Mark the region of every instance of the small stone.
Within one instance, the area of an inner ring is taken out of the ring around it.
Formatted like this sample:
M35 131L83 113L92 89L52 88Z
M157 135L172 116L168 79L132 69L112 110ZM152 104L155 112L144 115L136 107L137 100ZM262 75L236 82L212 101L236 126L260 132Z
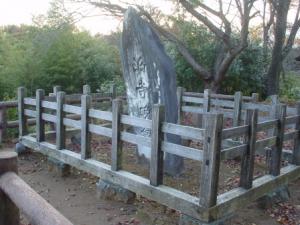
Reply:
M18 142L15 146L15 151L19 154L25 153L27 150L27 149L23 144L19 143Z

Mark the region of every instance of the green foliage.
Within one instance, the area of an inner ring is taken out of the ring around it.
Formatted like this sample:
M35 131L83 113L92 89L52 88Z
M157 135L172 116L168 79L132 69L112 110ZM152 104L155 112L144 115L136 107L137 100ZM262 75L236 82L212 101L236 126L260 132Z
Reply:
M235 91L240 90L246 95L256 92L261 93L263 89L263 73L265 64L263 54L263 49L258 41L250 41L248 48L242 52L242 53L232 64L221 87L221 93L233 94ZM199 62L209 70L213 70L216 54L220 47L214 35L205 28L200 26L194 22L189 22L179 19L178 20L174 20L173 31L175 33L184 41L190 52L196 59ZM169 54L172 58L174 60L177 74L177 79L178 85L184 87L188 90L199 92L203 91L204 87L203 82L181 55L173 44L168 43L166 48Z
M0 33L0 98L4 99L5 96L14 97L17 86L25 86L29 90L29 94L33 94L37 88L43 88L49 93L54 85L60 85L68 92L80 92L83 84L90 84L93 90L99 89L107 80L113 80L120 76L120 62L117 47L110 44L101 36L94 37L86 32L79 32L71 26L62 26L59 29L47 26L40 27L32 26L22 26L20 27L12 26L1 28Z
M299 74L296 74L291 72L286 74L284 79L281 80L280 85L280 97L285 101L299 101L300 99L300 79Z
M251 93L262 93L264 88L264 68L265 62L264 64L263 50L259 43L253 42L249 44L248 48L243 51L238 58L234 61L229 70L225 80L222 83L221 89L223 93L234 94L234 92L239 90L243 92L244 95L251 95Z

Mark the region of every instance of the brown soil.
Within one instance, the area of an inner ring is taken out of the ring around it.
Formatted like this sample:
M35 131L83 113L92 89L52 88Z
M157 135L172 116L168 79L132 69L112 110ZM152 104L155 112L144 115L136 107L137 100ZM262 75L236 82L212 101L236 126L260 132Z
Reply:
M154 202L139 196L134 204L129 205L127 204L96 199L96 184L98 178L72 168L71 176L64 178L60 177L55 171L49 171L46 158L40 154L36 153L31 153L19 156L19 174L27 183L56 208L76 225L123 225L127 224L144 225L172 225L177 224L179 216L179 212L160 205ZM250 225L300 224L300 189L299 191L300 179L289 185L292 197L288 203L278 205L271 209L265 210L259 209L255 202L238 211L236 215L232 220L231 224ZM223 165L223 169L227 168L226 173L231 173L228 171L236 171L238 163L234 161L229 161ZM184 184L183 180L187 181L192 179L184 179L185 176L178 178L174 178L178 184ZM193 167L190 165L185 169L188 171ZM227 188L226 184L224 189L231 189L230 184ZM229 180L229 183L235 183L235 180ZM24 218L24 224L29 223ZM228 180L223 177L223 181Z

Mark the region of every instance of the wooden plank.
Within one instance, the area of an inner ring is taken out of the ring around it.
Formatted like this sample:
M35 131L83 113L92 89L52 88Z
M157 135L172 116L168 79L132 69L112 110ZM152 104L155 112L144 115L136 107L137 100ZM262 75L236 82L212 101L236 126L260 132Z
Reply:
M57 103L55 102L46 101L42 101L42 107L45 108L55 110L57 109Z
M23 136L27 134L27 118L26 118L24 113L25 107L24 103L25 93L26 91L24 87L19 87L18 90L18 111L19 129L19 137Z
M70 105L64 104L63 107L63 111L67 113L78 114L76 115L81 115L81 107L77 106Z
M247 144L243 144L241 145L235 146L224 149L221 152L221 158L222 160L227 159L231 159L242 156L243 152L247 150Z
M57 85L53 87L53 93L55 97L59 91L62 91L62 86L58 85Z
M217 106L228 108L234 108L234 102L232 101L225 100L215 99L211 99L211 104Z
M198 161L202 161L203 159L203 150L196 149L189 147L168 142L164 141L162 143L161 149L162 147L162 151L176 155L186 158Z
M152 122L151 120L137 117L125 115L121 115L121 123L124 124L136 127L140 127L150 129L152 128Z
M250 203L279 187L286 184L291 181L296 179L300 177L300 167L293 165L289 165L281 169L280 175L275 177L271 175L266 175L256 179L253 181L253 185L251 189L246 189L239 187L224 193L218 196L218 200L216 206L210 209L207 216L211 218L211 220L216 220L224 217L236 212L238 210L242 209Z
M88 112L91 107L92 101L92 99L90 95L85 94L83 95L81 97L81 157L82 159L86 159L91 158L91 136L89 132L89 129L90 119L88 115ZM88 93L88 88L86 87L85 86L84 91L86 93Z
M20 213L18 208L14 201L13 202L11 198L5 189L8 188L10 191L11 185L8 181L4 182L3 179L4 176L7 176L7 174L14 174L18 172L18 156L16 152L8 151L1 151L0 154L0 209L0 224L3 225L20 225ZM23 190L19 190L20 193L23 194Z
M296 105L296 113L298 116L298 121L296 123L295 129L298 133L296 137L295 137L293 149L293 161L292 159L293 164L298 165L300 165L300 103L299 101Z
M211 111L211 90L209 89L205 89L204 91L203 100L203 104L202 109L203 107L203 113L206 113ZM202 128L204 123L203 120L203 116L204 115L201 114L197 115L197 124L196 126L200 128Z
M276 113L275 115L278 120L278 125L277 129L276 142L275 146L272 149L271 155L270 174L274 176L278 176L280 174L281 162L282 150L283 146L284 134L285 125L286 109L286 105L278 104L276 109Z
M89 117L96 118L94 119L99 119L103 120L112 121L112 113L107 111L96 110L94 109L90 109L89 112Z
M65 101L65 92L59 91L61 92L58 92L56 97L57 99L56 120L57 118L56 125L56 148L57 150L61 150L65 148L65 133L64 118L65 114L63 110L64 103Z
M36 99L31 98L27 97L28 98L24 98L24 104L27 105L36 106Z
M206 208L212 207L216 204L217 198L218 187L219 173L220 164L221 148L221 138L222 134L223 118L222 114L204 114L204 118L205 136L203 146L203 160L201 168L200 185L200 205Z
M232 95L216 94L211 94L211 97L215 99L233 100L234 100L234 96ZM184 92L184 96L198 97L203 98L204 94L202 93L188 92ZM243 96L243 100L246 101L253 101L252 95L251 97L249 96Z
M261 122L257 124L257 132L258 132L271 128L276 128L278 123L278 120L276 119L271 119L273 120L269 120Z
M292 115L296 115L297 113L297 108L289 107L287 107L287 114Z
M161 146L163 139L162 127L162 123L164 120L165 113L164 106L156 104L153 106L152 113L152 123L151 140L152 138L151 144L151 148L150 169L150 173L149 177L151 185L156 186L161 185L163 182L163 159L164 155Z
M41 89L37 89L39 90L36 90L36 138L37 142L41 142L45 141L45 124L43 119L42 118L43 109L42 106L42 102L45 95L45 91Z
M241 113L242 97L242 92L235 92L234 99L234 105L233 110L234 108L233 115L233 126L236 127L241 125Z
M66 126L76 128L81 129L81 121L71 119L67 118L63 118L63 125Z
M254 103L259 102L259 94L257 93L252 93L251 98L251 102L253 102Z
M151 138L139 135L137 135L127 132L121 132L121 140L124 141L128 142L133 144L140 145L151 148Z
M254 166L255 154L256 136L257 132L256 128L257 128L258 115L258 111L257 109L255 110L247 110L246 122L249 126L249 130L248 135L245 136L245 142L247 143L247 147L242 156L241 161L240 186L246 189L248 189L252 187L253 178Z
M287 125L292 124L296 124L298 122L300 115L293 115L295 116L290 116L286 117L286 119L285 124Z
M278 119L276 114L277 114L278 106L280 104L279 97L278 95L272 95L270 96L271 102L271 111L269 111L269 117L273 119ZM270 129L267 131L267 135L270 136L275 136L277 131L275 130L277 129Z
M257 150L260 149L267 147L269 147L275 145L276 141L276 137L274 135L273 137L269 137L261 140L256 141L256 147L255 147Z
M272 110L272 106L270 105L259 103L243 103L242 106L242 110L253 109L257 109L262 112L270 112Z
M195 197L183 192L164 185L156 186L151 186L148 179L133 174L122 170L118 171L111 171L111 167L108 165L92 159L82 160L79 154L66 150L59 151L55 150L55 146L45 142L38 145L32 137L27 136L20 139L21 143L30 148L41 153L52 157L72 166L106 180L123 187L138 194L172 208L176 209L189 216L200 219L205 218L207 213L198 205L199 198Z
M28 117L36 118L37 114L37 112L33 110L25 109L24 111L24 115Z
M121 169L122 167L122 144L121 140L120 135L122 129L120 121L121 117L122 109L122 101L119 99L114 99L112 102L112 141L111 160L111 168L113 171L117 171Z
M31 224L48 225L52 224L59 225L73 225L70 221L63 216L52 206L44 199L14 172L8 172L0 177L0 187L3 191L18 207L30 222ZM10 225L16 225L21 223L16 223L11 221ZM1 223L1 225L7 225L5 222L5 224ZM15 209L9 208L13 211Z
M98 125L93 124L89 124L89 132L99 135L101 135L107 137L112 138L112 129L110 128L105 127Z
M284 141L293 140L296 138L297 138L297 136L299 132L297 129L296 131L294 131L288 132L284 134Z
M182 102L188 103L192 103L203 104L204 101L203 98L193 97L186 96L182 96Z
M181 109L183 112L199 113L203 113L203 109L199 107L191 106L182 106Z
M223 128L222 135L222 139L226 139L235 137L244 135L248 132L249 128L249 125L242 125L244 126L235 127L224 129Z
M180 124L181 124L182 118L182 105L184 105L183 102L184 104L183 99L183 95L184 89L181 87L177 87L176 96L177 94L177 102L178 106L177 113L177 123Z
M117 85L113 84L110 86L111 100L112 100L116 98L117 94L116 90L116 86Z
M204 138L204 134L205 130L203 129L187 126L180 125L176 124L168 123L164 122L162 127L162 131L165 133L173 134L181 136L192 139L201 140L205 139Z
M49 114L45 113L42 113L42 119L49 122L56 123L57 121L56 116L54 115Z

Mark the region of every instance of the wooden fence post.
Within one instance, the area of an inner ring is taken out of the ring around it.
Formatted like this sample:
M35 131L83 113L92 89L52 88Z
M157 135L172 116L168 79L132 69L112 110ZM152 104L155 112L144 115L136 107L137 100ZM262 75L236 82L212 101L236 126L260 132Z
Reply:
M279 120L278 121L276 136L276 141L275 145L272 149L271 155L270 170L270 174L274 176L278 176L280 174L281 162L282 151L284 138L285 121L286 117L286 105L280 104L278 104L276 108L275 118Z
M259 94L257 93L252 93L251 99L252 98L251 102L253 103L257 103L259 100Z
M56 148L57 150L61 150L65 148L65 127L63 123L64 116L65 114L63 110L63 106L65 102L65 92L59 91L61 92L58 92L56 97L57 101L56 122Z
M111 100L115 99L117 94L116 91L116 86L117 85L113 84L110 86Z
M201 170L200 185L200 205L206 208L211 207L215 205L217 201L220 161L222 136L223 116L222 114L215 114L209 113L211 114L204 114L204 121L203 119L205 132L203 147L203 158Z
M298 132L294 141L293 159L293 164L298 165L300 165L300 102L297 102L296 109L296 114L298 115L298 119L296 123L295 130L299 131Z
M91 107L91 105L92 99L90 95L86 95L86 94L81 96L81 157L82 159L86 159L91 158L91 150L90 145L91 139L91 135L89 131L89 127L90 119L88 114Z
M163 138L162 128L162 124L164 120L165 114L163 105L156 104L153 106L152 115L152 131L151 136L152 134L151 149L150 170L150 184L154 186L162 185L163 181L163 157L164 155L162 150L161 149L161 145Z
M243 153L241 161L241 169L240 182L240 186L246 189L250 189L252 186L253 178L254 166L255 154L256 136L257 130L258 114L258 110L256 109L254 110L247 110L246 113L246 119L245 124L250 126L249 127L249 131L245 139L245 140L247 144L247 148L245 152Z
M36 140L37 142L41 142L45 141L45 123L43 119L42 118L43 109L42 106L42 102L44 98L45 94L44 90L40 89L36 90Z
M211 104L211 90L209 89L205 89L204 92L204 96L203 109L203 113L205 113L210 112Z
M276 115L277 105L280 104L280 103L278 95L272 95L270 96L271 100L271 110L269 114L269 119L276 119ZM275 134L275 129L269 129L267 132L268 137L276 135Z
M0 190L0 224L3 225L19 225L20 223L20 215L19 210L16 206L10 199L10 198L6 196L4 192ZM0 152L0 176L7 172L13 172L17 173L17 153L13 152L6 152L2 151L4 152Z
M121 132L121 124L120 122L122 110L122 101L119 99L114 99L112 103L112 143L111 162L111 169L114 171L120 170L122 166L122 144L120 136Z
M27 133L27 118L25 116L25 112L24 114L25 109L24 100L26 93L25 94L26 90L24 87L19 87L18 90L18 111L19 129L19 137L25 136Z
M58 85L57 85L53 87L53 95L56 96L59 91L62 91L62 87Z
M241 111L242 107L241 109L242 103L242 92L235 92L234 98L233 121L233 126L235 127L240 126L241 122Z
M7 110L5 106L4 106L0 108L0 144L2 144L3 143L6 132L7 126Z
M86 95L90 95L91 93L91 87L88 85L84 85L83 88L83 94Z
M204 123L203 120L204 119L203 114L209 112L210 112L211 102L211 91L210 89L206 89L204 90L203 101L203 110L202 114L198 114L198 127L201 128L202 128Z
M181 124L182 120L182 100L184 89L181 87L177 87L177 93L176 91L177 96L178 108L178 113L177 111L178 117L177 124Z

